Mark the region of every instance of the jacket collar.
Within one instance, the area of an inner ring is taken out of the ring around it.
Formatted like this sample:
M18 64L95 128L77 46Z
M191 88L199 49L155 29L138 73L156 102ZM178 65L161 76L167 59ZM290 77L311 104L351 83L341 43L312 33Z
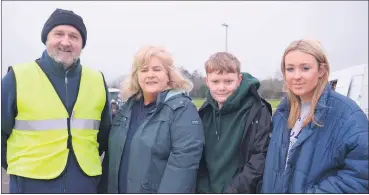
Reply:
M158 94L156 101L156 108L160 108L163 104L169 103L172 99L176 99L176 97L183 96L187 97L190 99L191 99L186 93L185 91L181 90L174 89L171 89L163 91L162 92ZM135 101L138 94L135 94L128 98L128 99L124 105L128 107L130 109L126 109L125 115L127 116L131 115L128 113L130 113L133 106L134 101Z
M254 98L258 101L261 101L262 99L257 91L258 89L258 85L251 85L248 91L248 93L251 95L247 98ZM199 112L202 112L204 109L208 107L212 107L211 103L209 102L212 101L207 98L203 104L199 109ZM268 104L268 106L267 104L269 110L271 111L271 107L269 103ZM206 93L210 93L208 88ZM263 102L266 103L267 103L267 102Z
M332 90L330 85L328 83L325 87L323 92L318 101L317 107L315 109L315 116L316 120L318 123L322 123L323 118L327 112L329 108L328 103L328 99ZM290 107L289 104L288 99L286 96L281 102L277 109L277 111L281 112L283 116L285 119L286 120L288 119ZM315 125L314 123L310 123L309 127L314 127Z
M80 73L82 68L80 64L80 59L77 60L69 69L65 70L62 64L58 63L48 55L47 51L45 50L42 54L42 56L38 59L36 59L36 61L45 72L47 74L52 74L58 77L73 77L79 75L78 73Z

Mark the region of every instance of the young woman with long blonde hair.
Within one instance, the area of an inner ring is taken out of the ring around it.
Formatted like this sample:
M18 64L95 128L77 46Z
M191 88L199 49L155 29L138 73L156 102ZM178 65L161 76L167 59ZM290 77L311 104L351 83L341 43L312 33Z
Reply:
M365 114L354 101L333 91L328 83L330 65L319 41L311 40L298 40L291 43L286 49L282 60L281 67L287 90L287 98L282 101L273 115L272 122L273 126L271 139L268 150L263 179L262 193L368 193L368 120Z

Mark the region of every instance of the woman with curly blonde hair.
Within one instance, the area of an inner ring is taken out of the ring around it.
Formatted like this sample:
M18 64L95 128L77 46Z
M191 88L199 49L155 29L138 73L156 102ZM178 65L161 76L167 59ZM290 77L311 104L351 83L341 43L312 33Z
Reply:
M124 83L122 94L125 103L114 118L110 135L108 153L105 157L103 165L105 173L99 191L107 193L193 193L195 189L197 172L202 152L204 141L203 127L196 108L187 94L192 88L191 82L184 78L175 67L171 56L164 48L149 46L139 50L134 59L130 75Z

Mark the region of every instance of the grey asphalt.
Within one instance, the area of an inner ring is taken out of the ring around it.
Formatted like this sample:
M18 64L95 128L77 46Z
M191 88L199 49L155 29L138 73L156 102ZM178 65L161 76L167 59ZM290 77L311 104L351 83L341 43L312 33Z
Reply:
M6 172L2 167L1 170L1 193L9 193L9 177L6 173Z

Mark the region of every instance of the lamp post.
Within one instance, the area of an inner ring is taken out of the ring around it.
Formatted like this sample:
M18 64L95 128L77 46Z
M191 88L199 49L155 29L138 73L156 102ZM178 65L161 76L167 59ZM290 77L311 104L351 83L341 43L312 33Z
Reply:
M224 26L226 30L225 41L225 50L227 53L228 47L228 27L229 25L225 23L223 23L222 26Z

